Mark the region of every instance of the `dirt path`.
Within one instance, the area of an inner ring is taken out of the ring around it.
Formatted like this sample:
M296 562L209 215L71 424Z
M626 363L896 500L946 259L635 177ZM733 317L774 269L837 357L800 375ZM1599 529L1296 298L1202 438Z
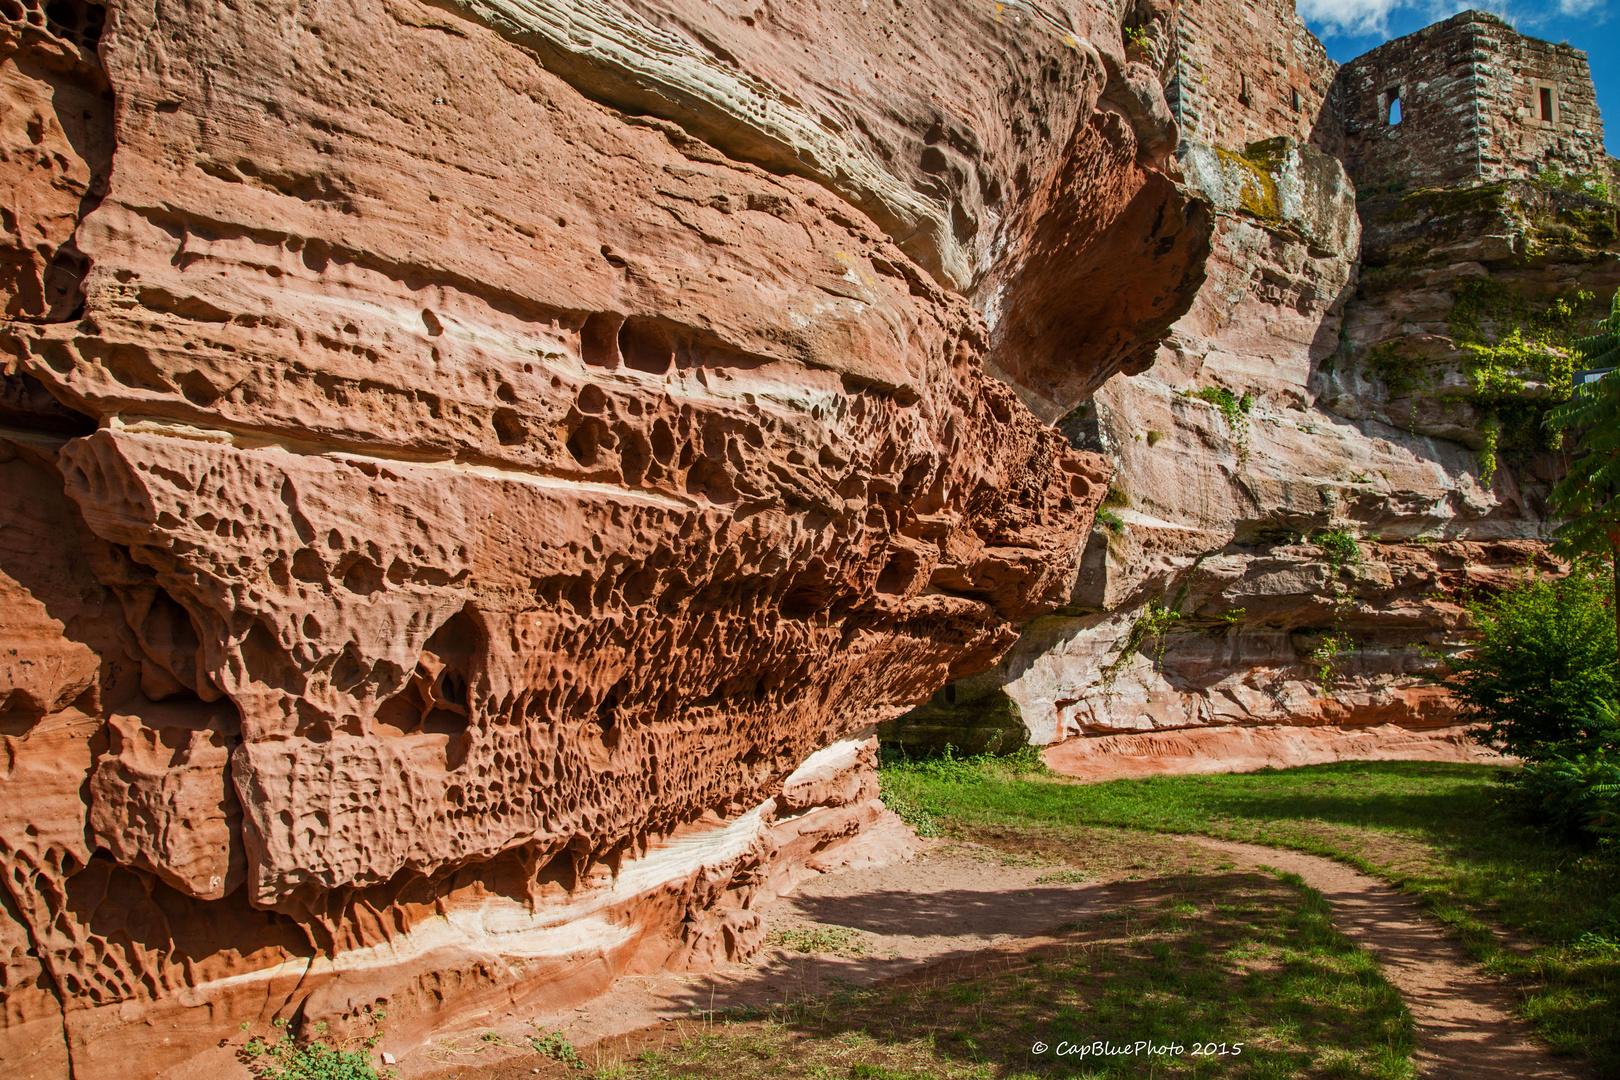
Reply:
M1239 867L1267 866L1299 875L1307 884L1321 892L1332 907L1337 928L1378 957L1384 975L1401 994L1414 1017L1418 1036L1418 1057L1426 1080L1493 1080L1497 1078L1585 1078L1593 1075L1577 1063L1552 1057L1530 1039L1524 1025L1510 1015L1514 1002L1511 990L1479 970L1441 926L1423 914L1419 903L1379 880L1332 859L1263 846L1189 836L1183 839L1232 858Z
M563 1013L493 1012L482 1027L443 1035L398 1055L402 1080L521 1080L537 1062L524 1052L529 1034L555 1030L581 1049L587 1064L595 1061L589 1048L604 1040L662 1025L674 1033L705 1012L769 1006L872 983L945 963L969 962L999 948L1023 947L1064 923L1115 906L1108 889L1112 875L1041 881L1060 866L1038 865L980 845L935 840L910 861L828 874L803 883L793 894L763 904L760 913L770 931L814 931L818 926L859 930L861 949L850 956L826 952L807 954L769 946L746 963L724 965L706 973L665 973L623 978L587 1004ZM1176 839L1145 838L1132 845L1131 863L1143 874L1212 870L1220 858ZM1082 853L1075 865L1091 863Z

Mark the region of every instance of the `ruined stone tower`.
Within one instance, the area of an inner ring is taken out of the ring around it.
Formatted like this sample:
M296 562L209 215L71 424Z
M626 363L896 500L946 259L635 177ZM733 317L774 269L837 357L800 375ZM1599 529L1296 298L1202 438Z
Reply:
M1469 10L1428 28L1388 42L1341 67L1329 95L1329 107L1341 130L1322 133L1324 148L1340 157L1364 194L1373 189L1453 186L1535 176L1547 167L1574 174L1608 173L1610 161L1603 149L1602 125L1586 54L1572 47L1525 37L1495 15Z
M1259 140L1288 136L1301 143L1310 141L1338 68L1295 10L1292 0L1258 0L1236 5L1218 0L1182 0L1170 15L1170 54L1166 66L1166 97L1183 139L1236 148Z

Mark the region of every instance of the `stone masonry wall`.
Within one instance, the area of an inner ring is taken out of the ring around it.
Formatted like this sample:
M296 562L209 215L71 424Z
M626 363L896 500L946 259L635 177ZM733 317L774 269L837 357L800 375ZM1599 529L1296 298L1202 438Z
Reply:
M1363 194L1378 188L1439 187L1534 175L1550 164L1566 172L1589 173L1603 166L1602 127L1585 53L1570 47L1523 37L1496 16L1470 11L1379 47L1340 68L1328 106L1342 124L1342 136L1323 147L1341 158ZM1552 119L1542 120L1540 90L1549 90ZM1399 99L1400 122L1389 124L1392 100Z
M1185 139L1239 148L1253 141L1284 135L1309 141L1338 68L1295 11L1291 0L1252 0L1239 4L1200 0L1186 0L1176 7L1173 23L1174 52L1166 62L1166 96Z
M1493 43L1501 58L1481 94L1482 127L1485 139L1480 160L1484 179L1501 179L1536 173L1544 165L1555 164L1565 172L1588 173L1606 168L1602 123L1586 54L1570 46L1520 36L1507 27L1480 26L1482 43ZM1551 89L1552 118L1541 119L1539 90Z

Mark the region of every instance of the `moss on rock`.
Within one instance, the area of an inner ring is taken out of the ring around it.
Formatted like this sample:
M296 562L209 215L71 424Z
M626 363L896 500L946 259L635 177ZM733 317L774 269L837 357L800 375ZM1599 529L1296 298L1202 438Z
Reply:
M1275 222L1281 220L1281 212L1277 181L1273 171L1274 167L1266 158L1254 158L1218 147L1215 150L1223 167L1223 171L1237 203L1243 211L1264 221Z

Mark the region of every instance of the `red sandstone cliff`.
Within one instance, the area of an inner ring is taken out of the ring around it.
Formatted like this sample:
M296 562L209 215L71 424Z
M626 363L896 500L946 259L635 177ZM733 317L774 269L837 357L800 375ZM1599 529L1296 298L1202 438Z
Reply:
M1211 218L1167 164L1176 134L1154 73L1127 55L1113 5L987 7L944 0L873 7L384 1L254 6L0 2L0 306L0 744L0 1058L6 1075L46 1080L154 1074L213 1049L224 1031L276 1017L354 1027L385 1003L397 1040L499 1001L587 995L616 974L749 952L760 936L752 899L838 857L839 845L881 819L862 733L998 657L1024 620L1062 603L1109 469L1044 425L1122 368L1139 369L1199 285Z
M1457 722L1449 697L1434 680L1445 652L1467 647L1466 596L1502 586L1528 562L1546 563L1546 496L1564 468L1540 423L1556 388L1548 371L1508 355L1490 388L1478 377L1480 347L1557 324L1576 336L1606 311L1620 279L1615 205L1525 179L1446 189L1420 184L1495 180L1548 159L1579 175L1589 169L1598 122L1583 64L1569 47L1519 39L1490 16L1464 16L1381 48L1339 74L1287 0L1240 4L1186 0L1143 52L1162 67L1183 132L1177 156L1216 216L1204 286L1164 340L1151 371L1114 379L1058 425L1081 446L1107 455L1116 474L1065 609L1032 620L993 669L948 686L885 733L901 741L973 749L1092 736L1269 725L1434 728ZM1555 76L1569 105L1566 129L1528 122L1531 82ZM1405 84L1413 110L1397 130L1370 115L1378 97ZM1479 50L1466 77L1429 82L1458 44ZM1462 129L1450 95L1480 100L1490 123ZM1256 735L1238 731L1228 762L1255 761ZM1171 752L1178 740L1145 738L1107 744ZM1219 740L1192 732L1179 744L1212 753ZM1344 151L1344 119L1359 124L1360 150ZM1338 150L1363 182L1362 198L1344 164L1315 146ZM1508 41L1488 51L1476 32ZM1099 752L1071 747L1071 761Z

